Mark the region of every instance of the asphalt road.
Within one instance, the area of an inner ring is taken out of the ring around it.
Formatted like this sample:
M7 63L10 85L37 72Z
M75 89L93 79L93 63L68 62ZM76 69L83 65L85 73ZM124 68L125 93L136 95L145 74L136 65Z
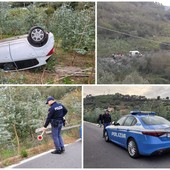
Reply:
M84 168L170 168L170 153L162 154L164 155L150 156L142 156L137 159L132 159L128 154L127 150L113 143L109 143L105 142L104 138L102 138L102 131L103 129L98 126L85 122L84 125Z
M81 168L82 166L82 143L81 141L77 141L76 143L70 144L65 147L66 151L62 154L61 155L48 153L31 160L21 164L14 167L12 168Z

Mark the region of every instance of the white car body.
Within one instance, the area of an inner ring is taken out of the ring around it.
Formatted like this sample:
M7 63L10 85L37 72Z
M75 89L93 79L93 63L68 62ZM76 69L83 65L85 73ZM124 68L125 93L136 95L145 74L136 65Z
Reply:
M45 43L41 45L33 45L29 42L28 37L28 35L19 36L11 38L6 39L4 40L0 40L0 68L6 70L6 71L11 70L23 70L32 68L44 65L47 63L47 59L51 56L54 51L54 37L52 33L51 32L49 33L47 32L45 33L48 37Z
M143 55L138 51L129 51L129 57L141 57Z

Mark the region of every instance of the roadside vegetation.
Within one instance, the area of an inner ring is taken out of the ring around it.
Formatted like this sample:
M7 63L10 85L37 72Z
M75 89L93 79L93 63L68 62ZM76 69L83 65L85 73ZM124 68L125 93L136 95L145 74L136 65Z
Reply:
M94 83L94 75L95 51L94 53L95 45L95 11L94 3L86 2L67 2L63 3L59 2L43 2L45 3L37 2L0 2L0 39L2 39L14 36L21 35L28 33L29 29L36 25L41 27L48 31L53 32L55 39L55 52L50 58L48 64L42 67L34 69L27 71L21 71L13 73L6 73L2 72L1 75L0 83L13 83L25 83L40 84L38 83L47 84L60 83L64 84L68 83L65 79L69 79L70 83L68 84L73 84ZM63 76L62 71L58 71L58 67L63 69L69 68L65 71ZM71 66L72 72L68 71ZM29 78L33 76L33 80ZM76 70L78 67L79 71ZM6 78L5 82L4 81L5 77Z
M134 110L147 111L153 111L157 113L157 115L161 116L169 120L170 120L170 104L169 95L165 98L161 98L161 96L157 96L157 98L153 98L151 99L144 96L132 95L123 95L119 93L114 93L116 94L108 95L101 95L97 96L87 95L84 99L84 120L95 123L97 123L97 121L99 114L104 114L105 110L109 108L111 116L112 117L112 121L116 121L117 120L124 115L126 115L130 113L130 111Z
M170 84L170 77L168 76L170 73L170 65L168 64L170 59L170 54L169 52L170 48L169 44L170 40L170 12L169 8L166 8L159 3L155 2L98 2L98 40L97 44L98 64L98 83L101 84ZM137 57L129 58L129 51L133 51L138 50L143 54L142 57ZM113 54L121 54L123 57L118 60L113 59Z
M0 128L0 166L1 168L10 164L15 163L18 159L20 160L25 157L29 157L35 154L54 148L53 142L50 134L44 134L44 138L41 142L37 140L37 136L42 133L35 133L35 129L43 127L46 118L48 113L48 106L45 104L47 96L53 95L56 100L66 106L68 110L66 117L66 126L79 125L81 124L81 87L23 87L1 87L0 90L0 109L0 119L1 123ZM63 132L64 142L69 143L74 141L80 137L79 128L75 128Z

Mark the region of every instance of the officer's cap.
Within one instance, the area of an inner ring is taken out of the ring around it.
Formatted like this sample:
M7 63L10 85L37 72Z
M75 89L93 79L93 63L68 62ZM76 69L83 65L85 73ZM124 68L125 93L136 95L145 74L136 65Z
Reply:
M54 100L55 100L54 97L51 96L47 98L46 104L48 104L49 101Z

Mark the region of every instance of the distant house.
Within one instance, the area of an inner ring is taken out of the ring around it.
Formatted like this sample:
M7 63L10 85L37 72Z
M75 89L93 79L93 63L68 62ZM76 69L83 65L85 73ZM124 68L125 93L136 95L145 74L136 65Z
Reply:
M107 110L109 110L109 112L114 112L114 108L110 107L109 106Z

